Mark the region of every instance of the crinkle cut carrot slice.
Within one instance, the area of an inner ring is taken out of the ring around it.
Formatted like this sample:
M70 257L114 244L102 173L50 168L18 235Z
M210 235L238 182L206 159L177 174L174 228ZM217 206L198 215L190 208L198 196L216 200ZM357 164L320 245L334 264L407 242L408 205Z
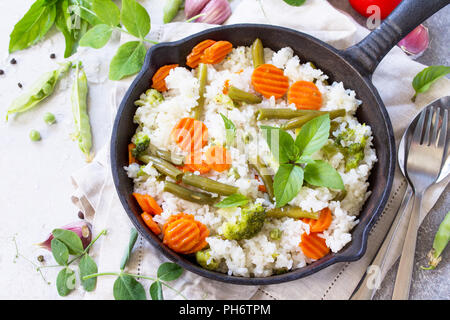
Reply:
M319 214L319 218L317 219L304 218L302 221L310 225L310 232L322 232L329 228L331 224L332 220L332 213L330 209L328 208L323 208Z
M312 232L309 234L303 233L301 237L301 243L299 244L305 256L312 259L317 260L323 257L329 253L330 249L327 247L325 239L318 236L318 234Z
M159 226L153 219L151 215L146 212L145 212L141 214L141 216L145 223L154 234L157 235L161 234L161 230Z
M216 64L222 62L227 55L232 51L233 47L231 43L227 41L218 41L211 46L206 49L201 57L201 61L202 63L211 64Z
M166 84L165 80L166 78L169 74L171 70L179 66L178 64L173 64L169 65L165 65L158 69L152 78L152 88L153 88L161 92L164 92L168 90Z
M190 153L186 158L184 166L180 168L185 172L187 171L194 172L198 171L200 174L204 174L209 172L212 168L203 160L202 159L202 153L198 152L194 153Z
M288 95L288 103L290 104L294 103L298 109L306 109L317 110L321 108L322 104L322 95L318 88L313 82L305 81L297 81L289 88Z
M192 153L201 151L202 148L207 144L208 138L208 129L204 123L196 119L187 117L188 118L182 118L172 130L172 136L175 141L181 149Z
M216 171L221 172L228 170L231 166L232 161L231 156L225 147L217 145L216 146L212 146L207 150L205 154L206 158L206 162L212 169Z
M190 67L194 69L198 66L201 61L201 57L206 49L216 43L216 41L208 39L201 42L195 46L194 47L191 52L187 57L187 59L186 64Z
M289 87L289 79L284 74L282 70L270 64L264 64L257 67L253 72L251 79L252 84L257 92L261 93L264 97L268 99L273 96L277 99L282 97L287 91Z
M161 208L157 203L155 199L149 195L145 194L145 195L137 193L133 193L133 195L143 211L154 215L157 215L162 213L162 209Z
M179 253L184 253L189 251L193 249L200 241L200 231L197 225L194 220L182 218L169 223L165 229L164 234L163 243L173 250Z

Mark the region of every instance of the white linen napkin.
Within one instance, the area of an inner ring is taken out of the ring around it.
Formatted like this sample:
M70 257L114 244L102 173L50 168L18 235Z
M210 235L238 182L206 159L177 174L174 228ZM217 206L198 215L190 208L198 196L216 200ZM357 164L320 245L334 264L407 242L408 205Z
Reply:
M407 184L397 168L393 188L388 203L382 215L372 229L369 237L367 251L363 258L356 262L336 264L306 278L283 284L260 287L252 286L240 286L216 282L187 272L172 285L190 299L348 299L361 279L393 220ZM116 271L128 239L131 223L119 201L112 182L109 160L109 145L107 145L92 163L71 176L76 190L71 200L93 220L95 233L104 228L108 229L108 235L92 250L101 271ZM335 9L324 0L310 0L300 7L290 7L278 0L243 0L238 2L227 24L248 22L272 24L284 26L308 33L339 48L345 48L364 37L368 31L358 25L348 17ZM420 95L414 105L410 99L413 94L411 83L416 73L422 70L424 66L411 60L398 48L394 48L382 62L373 76L373 80L389 112L394 128L397 145L403 132L408 124L421 108L437 98L447 95L450 91L450 81L443 79L434 84L429 92ZM159 265L167 260L140 236L128 267L128 271L150 276L155 274ZM165 25L153 26L151 38L159 42L173 41L213 26L202 24L177 22ZM90 299L112 299L113 277L101 277L95 291L84 296ZM449 178L429 190L425 198L424 212L428 212L436 202L449 180ZM118 104L133 79L119 81L112 95L111 111L114 115ZM388 266L392 266L401 253L401 243L396 243L389 255ZM165 288L164 292L166 299L181 298L171 291ZM406 233L406 225L402 225L402 233ZM143 282L147 289L150 282Z

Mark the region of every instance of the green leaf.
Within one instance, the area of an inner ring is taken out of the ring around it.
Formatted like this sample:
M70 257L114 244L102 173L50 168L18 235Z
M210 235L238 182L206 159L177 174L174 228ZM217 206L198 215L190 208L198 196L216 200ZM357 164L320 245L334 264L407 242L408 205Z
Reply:
M174 263L167 262L162 264L161 264L157 272L157 276L160 280L167 281L172 281L178 279L182 274L184 270L181 267Z
M99 49L105 46L109 40L112 34L113 28L105 24L99 24L90 29L80 40L80 46L85 47L90 47L95 49Z
M330 121L329 114L325 114L309 121L305 124L302 127L296 138L295 143L299 150L301 156L309 156L319 150L325 145L328 140L330 128Z
M89 25L94 26L103 22L96 16L94 14L92 6L93 0L69 0L70 4L70 9L72 13L78 16L83 20L87 22Z
M160 281L156 281L152 283L149 290L152 300L164 300L162 288L161 282Z
M298 148L295 146L294 141L291 135L285 131L279 128L267 126L261 126L262 131L263 135L267 142L273 156L280 164L286 163L292 160L293 161L297 160L299 155Z
M221 208L237 207L246 205L249 201L249 199L245 196L241 194L237 193L229 196L225 198L221 201L213 206Z
M132 251L138 236L138 233L136 229L134 228L132 228L130 233L130 237L129 242L121 261L120 268L122 270L124 270L128 262Z
M75 272L68 267L61 269L57 276L56 285L58 294L61 296L67 296L71 291L75 289L76 281L76 279Z
M148 13L145 8L134 0L123 0L122 3L121 17L121 21L125 28L133 35L143 40L149 32L151 26L150 17Z
M92 5L92 10L96 15L101 22L110 26L115 27L119 25L120 21L120 11L116 4L110 0L93 0Z
M299 6L303 5L306 1L307 0L283 0L283 1L292 6Z
M146 293L144 288L141 283L140 283L133 277L123 274L118 277L114 283L113 290L113 295L116 300L146 300Z
M305 164L314 163L315 161L311 156L305 155L301 155L303 156L300 156L296 162L296 163L301 164Z
M318 160L313 163L309 163L304 170L304 178L308 183L312 185L325 187L329 188L334 189L344 190L345 188L343 181L340 175L331 165L326 162L321 160Z
M15 26L10 36L9 51L10 53L27 48L41 40L53 25L56 17L56 7L54 4L47 6L45 4L45 0L39 0L34 3L23 17Z
M54 237L62 242L66 245L68 249L70 254L81 254L84 250L82 242L78 235L75 232L63 229L53 229L52 233Z
M274 177L274 190L276 201L276 207L281 207L285 205L290 201L297 195L301 188L303 184L303 177L304 173L302 168L298 166L291 164L282 164L279 168L277 172Z
M420 72L415 76L413 80L412 85L416 93L415 94L412 99L414 102L417 94L425 92L430 88L432 84L442 77L449 73L450 73L450 67L441 65L442 66L431 66L426 68Z
M236 132L236 128L234 124L234 123L221 113L220 114L224 122L224 124L226 132L226 142L227 146L231 146L233 143L235 138Z
M91 278L83 281L83 277L86 276L97 273L98 269L97 265L93 259L87 254L85 254L81 259L79 263L79 271L80 275L81 283L85 290L89 292L94 290L96 286L97 278Z
M140 71L143 65L145 58L146 53L146 49L143 43L138 41L132 41L124 44L120 46L116 54L113 58L110 65L109 76L110 80L119 80L127 76L132 75Z
M51 242L51 247L53 256L56 262L60 265L67 265L68 260L69 256L69 251L65 244L57 239L53 238Z
M71 19L68 13L68 0L63 0L57 3L57 13L56 17L55 24L57 28L63 35L65 39L65 47L64 58L68 58L75 52L76 48L76 40L73 34L69 28L67 24L67 19Z

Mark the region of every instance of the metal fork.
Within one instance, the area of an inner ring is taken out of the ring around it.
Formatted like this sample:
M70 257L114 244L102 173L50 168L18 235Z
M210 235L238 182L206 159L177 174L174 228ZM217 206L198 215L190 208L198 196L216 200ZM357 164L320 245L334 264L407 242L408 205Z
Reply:
M413 270L417 235L419 224L422 200L425 192L438 178L444 157L444 153L447 144L448 110L444 108L441 116L441 108L428 107L422 111L412 138L406 161L406 176L410 183L414 191L414 203L403 248L394 288L392 299L397 300L405 300L409 298L409 293Z

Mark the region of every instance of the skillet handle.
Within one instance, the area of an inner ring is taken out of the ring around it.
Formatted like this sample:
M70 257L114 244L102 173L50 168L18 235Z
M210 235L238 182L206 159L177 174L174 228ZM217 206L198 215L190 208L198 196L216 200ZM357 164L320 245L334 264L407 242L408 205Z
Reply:
M358 70L363 76L370 77L373 73L379 63L390 50L402 39L425 20L445 6L450 4L450 0L403 0L397 7L383 22L383 23L360 42L344 51L343 54Z

